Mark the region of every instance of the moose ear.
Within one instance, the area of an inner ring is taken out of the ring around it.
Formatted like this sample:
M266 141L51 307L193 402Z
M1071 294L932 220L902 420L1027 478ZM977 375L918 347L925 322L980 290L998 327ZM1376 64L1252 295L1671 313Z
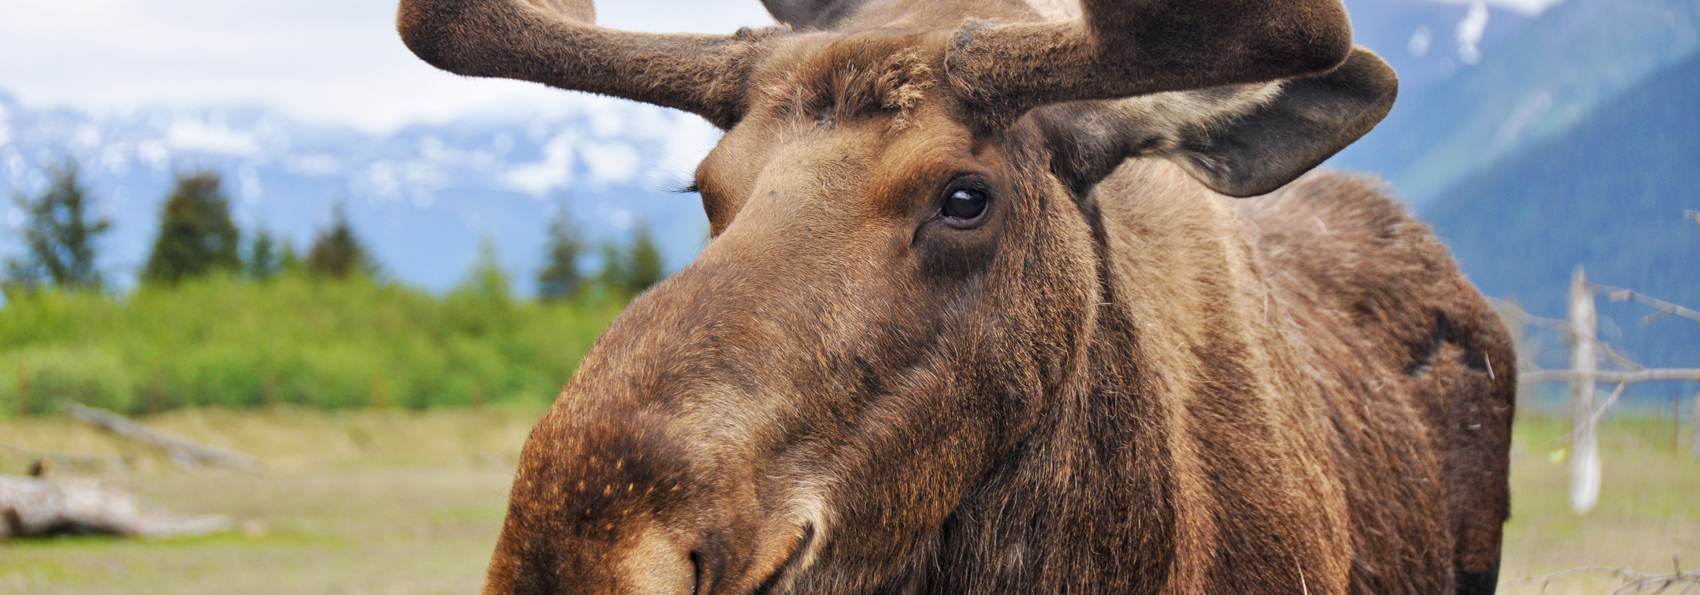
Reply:
M1345 63L1326 73L1277 82L1155 94L1120 100L1064 105L1043 111L1038 122L1050 138L1056 157L1052 169L1082 195L1130 156L1168 157L1209 188L1227 196L1246 197L1268 193L1299 177L1371 130L1390 111L1397 94L1397 78L1389 66L1370 51L1356 47Z

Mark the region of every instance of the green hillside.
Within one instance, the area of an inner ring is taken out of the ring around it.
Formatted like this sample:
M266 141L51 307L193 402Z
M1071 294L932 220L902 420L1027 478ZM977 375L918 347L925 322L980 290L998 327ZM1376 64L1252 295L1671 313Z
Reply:
M1700 307L1700 227L1684 216L1685 210L1700 210L1700 57L1695 57L1655 75L1616 98L1567 131L1499 162L1490 170L1467 177L1443 192L1420 213L1452 247L1467 274L1489 295L1516 297L1535 314L1563 317L1568 281L1574 266L1584 265L1595 283L1627 287L1692 307ZM1641 319L1651 311L1637 304L1614 304L1602 298L1602 337L1626 347L1643 365L1700 367L1700 323L1671 317L1644 327Z

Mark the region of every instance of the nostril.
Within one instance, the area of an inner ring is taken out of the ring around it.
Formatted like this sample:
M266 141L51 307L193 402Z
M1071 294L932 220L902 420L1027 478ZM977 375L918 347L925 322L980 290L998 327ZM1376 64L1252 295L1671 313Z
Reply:
M702 554L694 550L689 553L689 558L692 565L692 572L694 579L691 591L692 595L703 595L704 575L705 568L702 563Z

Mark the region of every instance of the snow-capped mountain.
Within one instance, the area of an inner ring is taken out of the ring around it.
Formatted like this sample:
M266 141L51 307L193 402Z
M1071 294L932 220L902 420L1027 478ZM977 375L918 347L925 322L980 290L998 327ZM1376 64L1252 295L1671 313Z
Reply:
M1374 49L1398 69L1402 80L1400 96L1392 112L1376 129L1331 161L1338 168L1374 171L1392 182L1403 197L1418 205L1431 201L1464 176L1489 168L1508 155L1570 129L1604 103L1646 79L1700 51L1700 0L1567 0L1509 30L1495 33L1495 23L1522 18L1508 11L1490 10L1476 65L1454 59L1450 75L1426 80L1422 61L1411 62L1416 44L1400 41L1395 26L1368 13L1429 3L1392 0L1348 0L1361 43ZM1423 10L1452 9L1464 14L1466 7L1431 4ZM1466 12L1456 28L1464 29L1470 17ZM1378 26L1388 31L1379 37L1374 31Z
M384 133L305 123L268 108L143 108L121 113L98 113L23 103L0 92L0 188L34 194L44 182L43 168L72 156L81 162L98 203L118 224L104 245L102 266L110 278L126 286L147 255L161 202L176 172L210 168L224 174L241 227L266 227L304 248L340 202L390 275L405 282L440 291L461 279L475 257L479 237L489 234L522 292L541 263L541 247L548 218L565 201L590 242L623 238L639 219L653 228L672 269L688 263L705 242L706 225L696 196L669 192L688 183L690 171L718 138L718 132L696 117L666 109L574 93L557 107L412 126ZM1388 179L1412 203L1426 203L1448 184L1528 145L1563 131L1611 96L1700 48L1700 0L1347 0L1359 43L1377 51L1401 73L1400 102L1382 125L1330 163L1338 168L1372 171ZM0 254L16 252L16 239L0 233ZM12 209L4 222L15 226L23 214Z
M690 261L706 241L706 223L696 196L670 192L688 183L691 170L717 139L720 132L693 115L611 99L581 96L556 113L515 114L504 118L464 119L436 125L414 125L386 135L301 123L262 108L198 109L147 108L120 114L94 114L66 108L34 108L0 93L0 188L33 195L45 184L45 167L73 158L79 162L98 209L117 223L102 245L102 268L121 286L129 284L146 256L157 226L158 211L177 173L205 169L222 173L239 227L266 227L304 249L340 202L388 274L405 282L440 291L461 280L475 257L480 236L488 235L523 292L541 264L546 222L565 203L589 241L623 241L639 220L651 226L672 269ZM9 232L0 236L0 253L15 253L18 240ZM7 205L7 231L22 224L22 212Z

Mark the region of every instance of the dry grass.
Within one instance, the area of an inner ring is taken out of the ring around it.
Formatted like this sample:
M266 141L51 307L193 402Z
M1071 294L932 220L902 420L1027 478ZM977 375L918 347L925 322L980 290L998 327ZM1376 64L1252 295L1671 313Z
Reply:
M540 408L507 410L367 411L329 413L285 408L263 412L181 411L145 419L149 426L260 456L265 461L262 473L208 470L188 472L175 469L163 458L66 419L0 421L0 443L59 452L133 455L135 470L103 475L103 479L177 512L231 514L244 521L244 531L215 537L151 542L95 537L18 541L0 547L0 593L37 594L293 594L476 593L504 511L508 487L520 445L541 412ZM0 471L18 473L28 461L0 450Z
M94 454L129 454L136 469L102 475L104 479L180 512L231 514L247 522L243 532L207 538L150 542L88 537L13 542L0 548L0 593L352 594L476 592L501 521L515 456L541 408L470 410L324 412L292 409L240 412L214 410L180 411L144 419L150 426L260 456L266 463L262 473L176 470L162 458L66 419L0 420L0 443L40 450ZM1626 567L1648 573L1670 573L1675 556L1689 569L1700 566L1700 464L1670 451L1669 422L1661 428L1649 420L1616 420L1604 428L1605 476L1600 508L1581 518L1567 511L1565 464L1555 455L1564 422L1537 418L1519 422L1513 465L1514 515L1506 534L1501 593L1613 593L1621 580L1607 573L1574 573L1542 580L1545 575L1577 567ZM0 472L18 473L28 461L0 450Z
M1520 420L1513 445L1513 517L1506 530L1501 592L1572 594L1610 594L1617 589L1621 578L1605 572L1572 573L1547 579L1547 575L1579 567L1627 568L1646 573L1672 573L1677 559L1686 571L1700 566L1700 463L1672 450L1669 420L1659 423L1649 419L1618 419L1604 425L1601 435L1603 459L1602 489L1599 507L1582 517L1568 510L1568 475L1560 438L1569 428L1562 420L1536 418Z

